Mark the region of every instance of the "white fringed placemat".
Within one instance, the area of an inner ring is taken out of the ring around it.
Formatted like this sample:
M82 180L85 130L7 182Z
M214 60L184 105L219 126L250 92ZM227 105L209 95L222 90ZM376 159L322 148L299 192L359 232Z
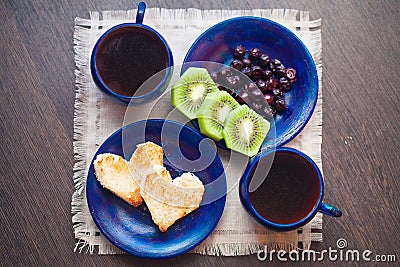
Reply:
M99 254L114 254L122 252L111 244L99 231L92 219L87 205L85 191L86 177L91 160L100 144L111 134L122 126L126 107L112 102L99 91L92 80L90 72L90 57L93 46L100 35L110 27L120 23L135 21L136 10L116 11L90 12L90 19L76 18L74 36L76 91L74 122L74 154L76 162L74 168L74 175L75 191L72 197L72 218L75 237L77 241L74 251L94 253L96 248ZM144 24L151 26L162 34L169 44L172 50L175 64L181 64L188 49L193 42L204 30L221 21L235 16L255 16L267 18L282 24L290 29L306 44L316 63L319 79L319 94L316 108L311 119L301 133L287 145L298 149L309 155L322 170L321 154L322 132L322 88L321 79L322 75L321 42L320 20L309 21L309 12L293 10L215 10L181 9L153 9L146 9ZM210 236L201 244L191 251L194 253L229 256L254 254L266 245L270 248L290 250L299 247L309 249L312 241L322 241L322 217L319 213L312 221L301 229L283 233L279 233L267 230L254 222L241 205L238 194L239 189L235 188L228 193L225 209L220 222ZM225 174L228 178L238 179L242 174L231 170ZM221 161L226 165L227 159L221 154Z

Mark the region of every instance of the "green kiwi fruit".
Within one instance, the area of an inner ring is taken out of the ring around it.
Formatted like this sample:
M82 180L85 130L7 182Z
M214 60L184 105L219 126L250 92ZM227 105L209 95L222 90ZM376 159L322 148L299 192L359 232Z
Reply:
M189 119L195 119L196 115L202 104L207 94L215 91L219 91L216 85L212 79L208 72L206 68L201 68L189 67L179 79L172 87L171 92L171 103Z
M200 132L213 139L217 142L223 138L222 134L224 126L224 122L229 113L240 105L238 103L231 95L224 91L217 91L208 94L205 98L197 114L198 121L200 129Z
M246 105L242 105L230 112L225 121L224 125L224 129L222 134L225 141L226 146L231 149L251 157L257 154L270 128L269 122L264 119L258 114Z

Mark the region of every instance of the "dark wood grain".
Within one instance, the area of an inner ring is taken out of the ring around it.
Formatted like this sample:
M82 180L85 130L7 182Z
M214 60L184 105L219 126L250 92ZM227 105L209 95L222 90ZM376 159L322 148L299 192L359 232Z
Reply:
M62 0L58 1L42 0L22 1L0 0L0 112L0 252L3 266L197 266L262 266L283 263L276 262L258 262L256 255L239 257L213 257L188 254L172 259L157 261L136 258L128 255L102 256L73 253L74 240L70 211L71 195L74 189L72 180L73 152L74 55L72 45L74 17L87 17L87 10L125 10L133 8L136 2L128 1ZM282 8L309 10L312 18L322 18L323 56L324 120L323 125L323 162L326 181L326 201L343 208L344 216L337 220L325 218L323 232L325 242L313 245L315 251L335 247L337 238L346 238L351 249L370 250L377 254L395 254L400 262L400 167L400 107L400 63L400 2L396 0L376 1L331 1L327 0L271 1L254 0L250 1L194 1L173 0L169 1L147 1L148 7L217 9ZM342 266L346 262L335 262Z

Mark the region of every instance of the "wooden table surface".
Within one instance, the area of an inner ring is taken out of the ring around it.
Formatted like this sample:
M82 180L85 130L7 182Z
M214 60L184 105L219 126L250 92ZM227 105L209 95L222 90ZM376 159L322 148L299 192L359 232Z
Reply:
M75 17L88 17L88 10L125 10L134 8L137 2L125 0L114 1L108 0L36 0L28 1L1 0L0 5L0 127L0 253L2 266L176 266L180 265L201 266L263 266L280 263L276 259L272 262L260 262L255 255L236 257L216 257L187 254L172 259L152 261L127 255L105 256L72 253L75 242L72 229L70 201L73 190L73 150L74 74L73 29ZM322 151L326 188L326 201L343 208L343 217L335 220L325 217L323 228L324 242L312 244L315 251L336 247L337 238L345 238L350 249L371 250L374 254L396 254L397 265L400 259L400 211L399 207L400 173L400 107L400 38L400 0L365 1L292 0L188 1L181 0L159 1L148 0L147 7L221 9L283 8L309 10L312 19L322 18L324 104L323 109L323 140ZM350 264L336 260L337 265Z

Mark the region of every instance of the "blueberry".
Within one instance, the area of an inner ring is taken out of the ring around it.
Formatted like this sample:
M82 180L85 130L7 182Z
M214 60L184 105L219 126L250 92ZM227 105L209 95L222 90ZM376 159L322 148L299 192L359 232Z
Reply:
M262 54L261 50L258 48L251 48L249 51L249 55L250 59L254 60L258 60Z
M242 61L238 59L234 59L231 63L230 66L235 69L240 70L242 69L244 65Z
M281 61L278 60L278 59L274 59L270 61L276 66L280 66L282 64Z
M275 79L272 77L270 77L267 81L267 89L272 91L272 90L276 88L277 84Z
M276 108L273 106L270 107L271 109L272 116L274 116L277 112Z
M283 92L279 89L274 89L272 92L274 96L278 99L282 97L283 96Z
M246 49L241 45L240 45L236 47L235 48L233 52L234 57L238 59L243 59L246 52Z
M232 72L231 68L227 67L223 67L220 71L219 74L220 72L220 77L224 79L225 78L228 76L232 76Z
M287 107L286 103L284 99L279 99L275 101L275 107L277 111L277 112L281 112L285 110Z
M248 90L246 91L251 92L256 90L258 91L259 89L255 83L251 82L245 85L245 90Z
M258 112L258 113L262 111L263 105L259 103L255 102L254 101L251 105L252 109L257 112Z
M239 84L242 82L241 77L240 75L236 74L237 75L233 75L233 76L237 81L238 85Z
M238 81L235 76L228 76L226 77L227 85L232 88L233 87L238 84Z
M276 65L272 62L270 62L268 66L268 69L272 72L274 73L276 70Z
M282 76L279 80L279 87L284 91L288 91L290 88L290 83L287 78L283 77Z
M275 73L277 77L282 77L286 75L286 70L283 64L276 66L276 68Z
M252 66L252 73L251 78L255 80L260 79L262 75L263 71L263 70L260 66L254 65L256 66Z
M264 79L268 79L273 76L273 72L271 70L267 69L266 68L263 72L263 77Z
M268 88L267 89L267 84L265 80L260 79L260 80L257 81L257 85L262 92L265 93L267 92Z
M294 68L290 68L290 67L286 69L286 78L292 83L296 81L296 70Z
M241 69L241 72L249 77L251 77L252 73L252 69L249 67L243 67L245 68Z
M261 99L259 98L263 97L263 94L260 89L257 88L257 90L254 90L250 92L252 99L253 97L256 101L256 99Z
M262 54L259 59L259 64L264 67L268 66L268 65L270 61L270 57L266 54Z
M268 93L266 93L265 95L264 93L264 98L269 105L272 105L274 102L274 96L272 94Z
M246 67L251 67L252 63L252 61L250 59L246 58L245 57L242 61L242 62L245 68Z

